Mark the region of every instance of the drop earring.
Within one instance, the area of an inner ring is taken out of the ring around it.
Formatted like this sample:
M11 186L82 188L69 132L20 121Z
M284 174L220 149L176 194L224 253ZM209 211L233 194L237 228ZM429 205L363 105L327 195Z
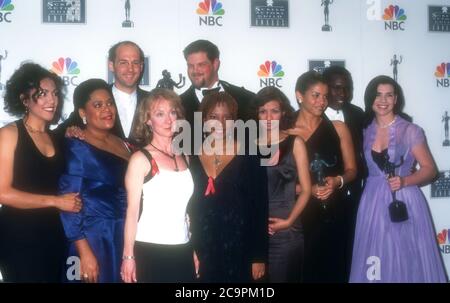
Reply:
M86 117L82 117L82 121L84 125L87 125L87 121Z

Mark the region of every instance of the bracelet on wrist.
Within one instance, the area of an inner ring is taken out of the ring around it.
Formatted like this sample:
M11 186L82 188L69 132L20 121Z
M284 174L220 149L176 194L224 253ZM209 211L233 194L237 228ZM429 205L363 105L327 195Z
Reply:
M124 260L135 260L135 256L127 256L125 255L121 258Z

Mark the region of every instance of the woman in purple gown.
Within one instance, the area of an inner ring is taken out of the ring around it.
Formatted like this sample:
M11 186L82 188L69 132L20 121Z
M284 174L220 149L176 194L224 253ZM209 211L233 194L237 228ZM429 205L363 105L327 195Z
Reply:
M369 173L359 207L353 254L350 282L446 282L445 272L437 244L431 218L426 199L418 186L429 182L435 177L437 170L431 154L428 148L423 131L420 127L408 121L408 116L400 112L405 102L401 88L392 78L385 76L378 76L369 83L365 93L365 103L368 125L364 132L364 151ZM391 205L395 197L399 202L394 209ZM390 178L385 176L390 169L393 173ZM416 170L413 169L418 161L420 168Z

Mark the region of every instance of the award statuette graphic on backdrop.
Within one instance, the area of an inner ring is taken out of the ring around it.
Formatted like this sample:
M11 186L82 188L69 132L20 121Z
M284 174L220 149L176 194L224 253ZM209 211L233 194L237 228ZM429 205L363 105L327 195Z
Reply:
M340 60L326 59L320 60L322 59L311 59L313 60L308 60L308 64L309 70L313 70L322 74L325 69L331 66L340 66L345 67L345 60Z
M332 27L329 24L329 7L332 3L333 5L334 0L322 0L321 5L322 6L324 7L324 15L325 23L322 27L322 31L332 31Z
M42 9L43 16L42 17L43 23L60 23L73 24L86 23L86 5L85 0L43 0L43 4Z
M446 170L448 171L440 171L437 180L431 184L431 197L434 198L449 198L450 196L450 170Z
M445 115L442 117L442 121L440 121L444 123L444 132L445 138L442 145L445 147L450 146L449 133L449 122L450 118L448 115L448 111L445 111Z
M402 63L403 59L404 58L400 55L398 60L396 53L391 60L390 66L393 66L393 79L396 81L398 81L398 65Z
M164 69L162 73L163 78L159 80L156 87L159 88L164 88L172 90L174 90L174 87L179 88L177 89L182 88L185 84L185 78L180 72L179 77L179 81L177 84L171 77L171 73Z
M130 0L126 0L125 3L125 7L124 5L125 11L125 21L122 22L122 27L129 28L134 27L134 23L130 20L130 11L131 7Z
M2 62L7 59L8 53L8 51L6 50L4 50L4 56L0 51L0 90L2 90L5 85L3 84L2 83Z
M428 9L428 30L431 32L450 32L450 10L448 6L429 6Z
M314 158L310 163L310 171L315 174L316 181L318 186L325 186L326 182L324 172L325 167L331 168L336 165L336 158L334 159L334 163L329 163L322 159L321 159L319 154L315 152ZM320 216L322 221L326 222L330 222L333 220L332 215L329 210L329 208L326 200L324 201L320 201L320 208L321 212Z
M250 4L251 14L251 26L260 27L289 27L289 4L288 0L251 0L251 6Z

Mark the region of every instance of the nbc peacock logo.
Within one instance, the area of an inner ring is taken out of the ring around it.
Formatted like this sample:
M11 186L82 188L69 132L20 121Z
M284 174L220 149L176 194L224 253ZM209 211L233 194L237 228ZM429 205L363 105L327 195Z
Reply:
M76 76L80 74L80 70L77 62L69 57L63 58L65 57L60 57L60 58L53 62L52 64L52 68L51 70L58 75L63 79L65 85L71 85L76 86L78 85L75 80L79 77Z
M450 63L447 63L443 62L437 66L434 74L437 79L436 78L436 83L437 87L449 87L450 85Z
M223 24L222 20L225 13L225 11L221 2L214 0L204 0L198 4L198 8L197 8L196 12L199 16L199 25L212 26L222 26Z
M273 86L280 88L282 87L282 85L281 81L285 74L283 70L282 66L275 61L266 60L264 63L259 66L258 76L260 77L260 87Z
M450 238L449 240L450 229L443 229L442 231L437 234L437 240L440 247L440 250L442 254L450 254Z
M386 9L385 7L384 13L382 17L385 22L385 30L389 30L398 31L396 30L404 31L405 29L405 22L407 19L407 17L403 8L401 8L397 5L389 5Z
M11 0L0 0L0 23L4 22L9 23L11 23L11 19L10 19L12 11L14 10L14 6L11 2Z

